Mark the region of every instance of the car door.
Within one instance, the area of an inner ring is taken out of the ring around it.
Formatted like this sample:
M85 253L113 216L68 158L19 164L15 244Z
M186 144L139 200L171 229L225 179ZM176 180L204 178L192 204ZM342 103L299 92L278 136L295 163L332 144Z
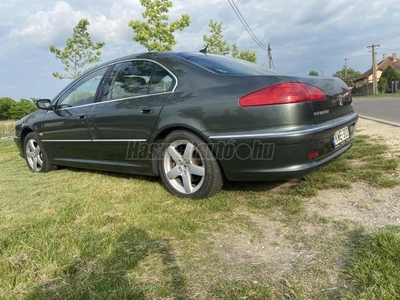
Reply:
M100 102L96 104L90 114L89 127L94 146L97 150L97 158L105 164L117 164L121 166L136 167L135 173L145 173L146 157L146 147L154 126L163 106L175 88L177 81L174 75L164 68L154 62L141 60L132 60L119 63L114 66L107 81L104 85L104 92Z
M95 159L91 138L88 129L87 116L92 109L100 86L103 78L109 67L104 67L89 73L64 91L58 99L53 103L53 110L48 111L40 125L39 134L45 146L55 161L70 161L80 159Z

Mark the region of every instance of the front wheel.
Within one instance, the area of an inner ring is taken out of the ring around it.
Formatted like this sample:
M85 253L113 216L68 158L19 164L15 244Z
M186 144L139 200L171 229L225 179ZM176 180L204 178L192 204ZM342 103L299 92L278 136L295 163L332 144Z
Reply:
M30 132L26 137L24 141L24 153L27 164L30 169L34 172L47 172L53 169L53 167L50 163L48 159L47 155L36 133Z
M215 157L207 146L199 137L192 133L179 130L171 133L165 138L162 144L161 151L159 151L158 164L159 173L164 184L169 191L177 196L197 199L210 197L216 193L222 188L223 182L221 172Z

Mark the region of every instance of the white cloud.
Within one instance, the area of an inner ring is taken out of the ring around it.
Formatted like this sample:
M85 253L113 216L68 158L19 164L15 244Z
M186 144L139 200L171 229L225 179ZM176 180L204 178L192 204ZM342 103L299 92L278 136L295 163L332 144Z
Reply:
M376 1L370 0L286 0L234 0L237 6L253 31L262 43L271 43L274 62L278 70L297 75L306 75L311 70L323 71L329 76L342 67L345 58L349 58L348 65L362 72L369 68L371 58L366 47L374 43L380 43L379 52L385 53L400 52L400 42L398 26L400 19L400 8L395 0ZM62 69L61 65L48 50L49 45L64 47L66 39L72 35L72 31L80 19L86 18L91 22L88 30L94 42L102 41L106 43L102 54L103 61L116 57L145 50L142 46L132 41L133 31L128 25L130 20L142 18L143 8L138 0L58 0L3 0L0 4L0 77L2 87L6 86L16 94L24 90L27 94L20 97L29 97L38 94L40 82L45 84L39 89L51 89L45 83L50 82L52 71ZM185 12L191 16L191 25L183 31L174 33L179 44L173 49L180 51L198 51L203 45L203 34L209 34L208 24L210 19L223 23L223 34L229 44L236 43L240 49L256 51L261 63L267 63L267 52L256 45L242 25L227 1L215 0L204 1L192 0L173 0L173 6L169 14L170 21L177 19ZM19 75L25 89L14 89L8 75L13 67L12 73Z

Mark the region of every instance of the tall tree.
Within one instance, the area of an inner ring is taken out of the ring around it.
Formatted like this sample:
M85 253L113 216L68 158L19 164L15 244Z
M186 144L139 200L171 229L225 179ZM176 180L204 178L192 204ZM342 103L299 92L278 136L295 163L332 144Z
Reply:
M101 49L105 44L104 42L93 43L87 29L90 24L87 19L81 19L77 25L73 30L73 36L67 39L65 48L62 50L57 49L54 45L49 46L50 51L55 54L56 59L60 59L64 65L64 70L67 74L62 74L58 72L53 72L53 76L60 79L68 78L69 79L75 79L87 70L82 69L87 65L100 61Z
M257 58L256 53L248 50L244 50L240 51L239 50L236 44L233 44L232 47L232 56L236 58L238 58L255 63L257 62Z
M224 55L229 54L230 48L230 47L227 43L227 41L223 40L222 27L222 22L216 22L212 20L210 20L209 24L210 30L210 34L209 36L205 35L203 35L203 41L205 42L205 46L209 45L208 46L208 52L214 54L219 54Z
M311 76L319 76L319 73L317 71L313 70L311 70L308 75Z
M344 68L342 70L338 71L334 74L333 75L334 77L338 77L342 79L349 87L353 87L355 84L356 79L362 75L361 72L355 70L351 68L342 67Z
M143 18L147 21L131 20L128 26L133 28L135 35L131 38L145 47L150 51L168 51L172 50L172 47L177 44L176 40L173 33L178 30L183 31L190 23L190 16L187 14L183 14L180 19L168 23L169 18L167 14L172 6L172 2L168 0L140 0L141 5L146 8L142 14Z
M231 55L236 58L238 58L252 62L256 63L257 59L256 53L248 50L240 51L235 43L231 46L224 40L222 30L222 22L216 22L211 19L209 23L210 32L209 36L203 34L203 39L206 47L208 44L207 52L214 54L226 55L230 53L230 49L232 49Z

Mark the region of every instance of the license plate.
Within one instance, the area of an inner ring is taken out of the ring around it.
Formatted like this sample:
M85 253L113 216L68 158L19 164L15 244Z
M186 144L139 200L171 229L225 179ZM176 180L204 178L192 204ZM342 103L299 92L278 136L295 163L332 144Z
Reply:
M345 141L350 138L349 130L348 127L345 127L341 129L337 131L336 131L333 137L333 145L335 148L339 146L339 145Z

